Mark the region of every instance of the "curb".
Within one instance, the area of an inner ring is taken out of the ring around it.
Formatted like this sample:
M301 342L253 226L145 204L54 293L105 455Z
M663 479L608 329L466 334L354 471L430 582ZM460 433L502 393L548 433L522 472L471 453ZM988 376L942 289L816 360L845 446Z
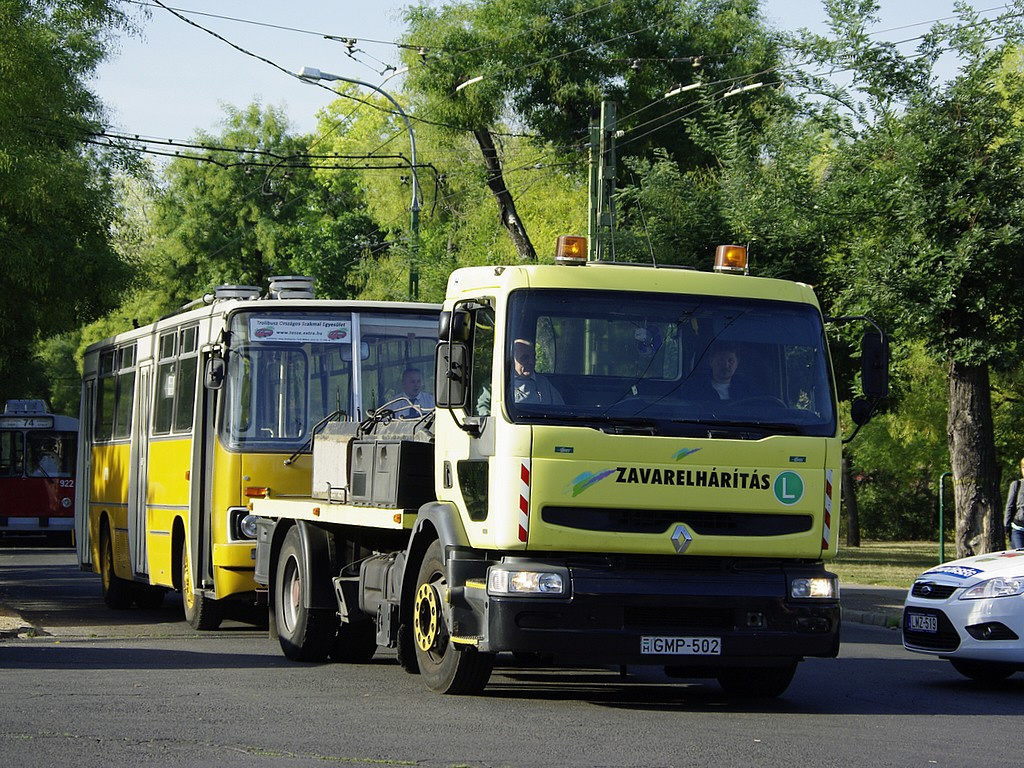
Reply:
M18 637L36 632L35 628L27 622L19 615L4 606L0 605L0 638L14 637Z

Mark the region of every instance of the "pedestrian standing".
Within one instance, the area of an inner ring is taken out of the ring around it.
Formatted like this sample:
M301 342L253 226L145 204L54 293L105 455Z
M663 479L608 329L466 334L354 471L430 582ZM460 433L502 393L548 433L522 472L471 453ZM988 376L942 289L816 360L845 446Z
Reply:
M1012 549L1024 549L1024 484L1020 477L1011 483L1008 493L1004 516L1004 528ZM1024 477L1024 457L1020 463L1022 477Z

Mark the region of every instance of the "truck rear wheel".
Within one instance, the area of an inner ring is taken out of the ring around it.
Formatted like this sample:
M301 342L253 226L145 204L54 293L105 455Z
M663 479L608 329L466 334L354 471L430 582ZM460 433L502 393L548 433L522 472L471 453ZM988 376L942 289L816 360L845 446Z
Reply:
M281 648L287 658L298 661L321 662L327 659L332 649L339 629L337 615L330 610L309 608L303 605L303 584L309 577L306 561L303 555L301 537L297 526L293 526L286 534L279 553L275 579L274 603L275 619Z
M796 662L786 666L753 668L738 667L721 671L718 677L719 684L728 695L747 698L773 698L782 694L789 686L795 673Z
M440 693L461 695L478 693L487 685L493 666L493 655L481 653L473 646L462 646L452 641L443 612L443 605L446 598L447 584L440 542L434 541L427 550L419 571L413 608L413 631L415 642L415 652L419 668L429 689Z

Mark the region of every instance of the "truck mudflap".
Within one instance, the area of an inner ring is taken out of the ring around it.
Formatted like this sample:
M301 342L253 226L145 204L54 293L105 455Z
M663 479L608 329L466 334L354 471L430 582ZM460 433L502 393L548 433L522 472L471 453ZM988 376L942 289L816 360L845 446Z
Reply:
M483 588L461 590L455 614L464 628L476 624L478 649L485 652L524 652L554 655L567 661L714 669L726 667L783 665L808 657L836 657L840 645L840 611L838 598L789 599L790 582L796 578L832 577L821 565L754 568L745 571L714 568L707 570L664 570L531 561L534 565L568 568L570 579L569 596L493 596ZM463 613L468 609L474 614L475 622Z

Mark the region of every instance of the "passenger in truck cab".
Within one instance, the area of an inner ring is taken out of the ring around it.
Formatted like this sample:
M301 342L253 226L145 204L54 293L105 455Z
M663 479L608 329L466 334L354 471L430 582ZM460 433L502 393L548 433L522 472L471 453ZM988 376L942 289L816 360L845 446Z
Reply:
M513 359L514 369L513 386L515 403L522 403L563 404L563 399L558 391L547 378L535 372L536 354L533 342L525 339L515 339L513 346Z
M712 400L741 400L755 395L749 383L742 374L737 374L742 364L737 346L726 342L714 344L709 348L708 357L709 364L706 372L697 371L698 378L686 392L687 396L695 399Z

